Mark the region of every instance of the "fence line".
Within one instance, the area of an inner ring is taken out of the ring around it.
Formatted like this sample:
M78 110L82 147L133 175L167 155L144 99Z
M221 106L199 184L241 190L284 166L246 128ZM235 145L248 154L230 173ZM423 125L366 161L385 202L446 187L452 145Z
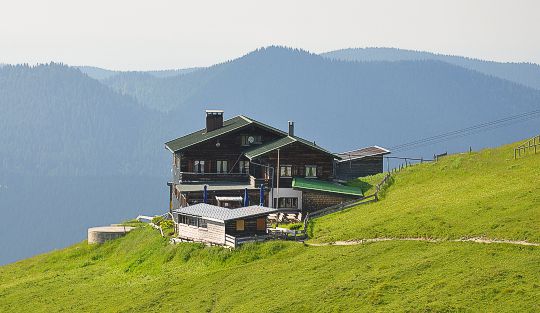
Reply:
M538 135L534 137L527 140L527 142L520 145L515 148L514 149L514 159L518 159L517 158L522 156L522 152L523 150L523 154L527 154L528 151L534 150L535 155L539 149L540 151L540 135Z

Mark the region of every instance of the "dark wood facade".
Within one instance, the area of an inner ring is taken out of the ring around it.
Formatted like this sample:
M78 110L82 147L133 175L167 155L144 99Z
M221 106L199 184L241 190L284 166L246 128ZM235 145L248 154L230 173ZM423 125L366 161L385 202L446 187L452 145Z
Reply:
M204 185L208 187L206 204L219 205L215 197L244 197L245 188L248 192L250 205L260 204L260 185L265 188L264 206L308 212L316 210L350 200L355 197L331 188L327 191L305 188L295 183L301 179L333 182L337 178L349 177L353 178L382 172L382 156L367 157L346 162L336 162L341 158L310 141L294 136L294 123L290 122L287 133L244 116L239 116L223 121L222 110L207 111L206 128L166 143L166 147L173 153L172 167L173 177L170 187L172 201L171 210L204 202ZM251 227L252 222L247 221L246 227ZM227 229L233 231L230 224Z
M334 157L318 150L306 146L298 142L279 148L279 152L275 150L255 160L258 163L266 165L275 169L276 173L280 177L279 184L280 188L292 188L292 179L295 177L306 177L306 166L314 166L316 169L316 176L311 178L326 180L330 180L334 178L333 167ZM280 167L291 166L291 176L282 176ZM273 187L277 187L277 175L276 177ZM278 153L279 155L279 168L278 165Z
M343 160L339 162L336 162L335 169L337 179L346 181L354 179L361 177L368 176L380 173L384 171L383 155L378 155L372 156L348 160Z
M265 235L267 232L267 220L266 216L262 216L258 217L253 217L237 220L225 221L225 233L232 236L237 237L241 237L259 235ZM238 227L240 222L244 224L242 230Z
M227 161L228 166L227 171L231 174L236 174L240 173L240 161L250 161L242 155L245 150L282 137L283 135L250 124L246 128L231 132L210 140L196 144L180 152L175 153L175 164L181 172L193 173L198 171L195 168L195 161L205 161L204 170L205 174L218 173L217 165L217 161ZM260 138L260 142L255 142L247 145L242 143L243 136L249 137ZM210 179L215 179L219 177L213 177ZM201 175L197 178L202 179ZM226 176L222 177L229 180Z
M310 177L316 179L331 180L334 176L334 155L308 142L300 140L281 146L277 149L271 149L254 159L250 159L246 156L245 152L285 138L292 138L286 133L260 123L251 124L229 131L188 146L173 153L172 167L173 171L171 209L203 202L203 191L202 186L207 183L225 182L229 183L234 182L239 186L244 186L234 190L220 190L208 191L207 203L216 205L215 196L244 196L244 187L248 187L249 204L259 204L260 200L258 189L262 184L265 188L264 206L272 206L270 195L272 188L291 188L293 177L306 177L306 166L310 167L309 173L316 173ZM207 115L207 128L219 132L219 126L223 124L218 115ZM280 175L280 167L290 166L289 176ZM195 191L191 187L187 192L183 186L199 184L200 188ZM294 133L294 125L289 125L289 131Z

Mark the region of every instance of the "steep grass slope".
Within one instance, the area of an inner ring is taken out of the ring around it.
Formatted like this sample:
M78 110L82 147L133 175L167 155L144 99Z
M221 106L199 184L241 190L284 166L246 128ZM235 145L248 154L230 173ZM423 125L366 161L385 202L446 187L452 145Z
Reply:
M393 237L416 237L423 236L439 238L453 238L482 236L500 239L527 240L540 243L540 153L513 160L513 144L493 149L486 149L479 152L454 155L444 158L437 162L410 167L396 174L392 185L387 189L383 200L376 203L356 207L315 220L313 227L315 240L325 242L339 240L346 240L386 236Z
M0 312L332 312L347 311L362 312L385 311L431 312L538 312L540 292L540 247L503 244L483 244L468 242L443 242L391 241L349 246L305 246L300 243L279 241L247 245L235 251L195 244L170 245L156 231L142 226L123 238L101 245L88 245L84 242L71 247L0 267ZM373 237L414 236L447 237L478 236L539 241L538 170L540 155L513 160L508 146L472 154L451 156L437 163L413 167L399 173L381 201L315 220L315 240L324 241Z
M456 243L390 242L344 247L306 247L297 243L272 242L258 245L249 245L237 251L230 251L220 248L207 248L194 244L169 245L153 230L148 228L135 231L124 238L101 246L89 246L85 243L0 268L0 311L8 312L278 312L383 311L498 311L534 312L538 310L540 249L536 247Z

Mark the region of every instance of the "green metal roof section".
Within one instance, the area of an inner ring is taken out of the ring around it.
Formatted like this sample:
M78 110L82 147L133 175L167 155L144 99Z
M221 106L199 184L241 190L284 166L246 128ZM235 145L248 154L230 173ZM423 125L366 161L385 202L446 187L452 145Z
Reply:
M288 136L287 132L278 129L263 123L242 115L223 121L223 127L217 129L207 133L205 128L184 136L165 143L165 146L172 152L180 151L191 146L239 129L251 124L254 124L283 135L284 137L253 148L246 151L245 154L249 159L251 159L269 152L276 149L294 142L299 142L318 150L331 155L337 159L341 159L340 157L328 151L312 142L296 136Z
M339 157L325 149L319 146L312 142L306 140L299 137L293 136L286 136L288 137L281 138L267 143L247 150L244 153L245 156L251 160L255 158L295 142L299 142L310 147L320 151L324 153L329 154L336 158L340 159Z
M281 138L255 147L247 150L244 153L245 156L251 160L252 159L265 154L274 150L280 148L296 141L292 137L286 136L288 137Z
M292 182L292 187L294 188L312 190L341 194L352 195L362 197L363 193L359 188L348 186L341 185L336 183L314 179L298 178L294 178Z
M193 133L184 136L165 143L166 146L170 151L175 152L179 151L191 146L222 135L239 129L251 124L256 124L264 128L286 135L286 133L280 130L242 115L223 121L223 127L217 129L210 132L206 132L206 129L202 129Z

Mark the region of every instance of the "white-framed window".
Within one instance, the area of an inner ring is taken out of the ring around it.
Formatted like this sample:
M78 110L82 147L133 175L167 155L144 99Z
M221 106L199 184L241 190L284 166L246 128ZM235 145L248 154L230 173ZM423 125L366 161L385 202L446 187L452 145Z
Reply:
M216 169L217 173L227 173L228 171L228 161L217 161L217 165Z
M197 173L204 173L205 171L205 161L201 160L198 160L194 161L194 172Z
M306 165L305 168L305 177L317 177L317 166L313 165Z
M292 177L292 166L290 165L281 165L280 168L280 177Z
M249 161L244 160L240 160L242 161L239 161L239 173L249 173Z
M279 208L284 208L297 209L298 207L298 198L294 197L280 197L279 200ZM278 207L277 204L277 198L274 198L274 207Z

